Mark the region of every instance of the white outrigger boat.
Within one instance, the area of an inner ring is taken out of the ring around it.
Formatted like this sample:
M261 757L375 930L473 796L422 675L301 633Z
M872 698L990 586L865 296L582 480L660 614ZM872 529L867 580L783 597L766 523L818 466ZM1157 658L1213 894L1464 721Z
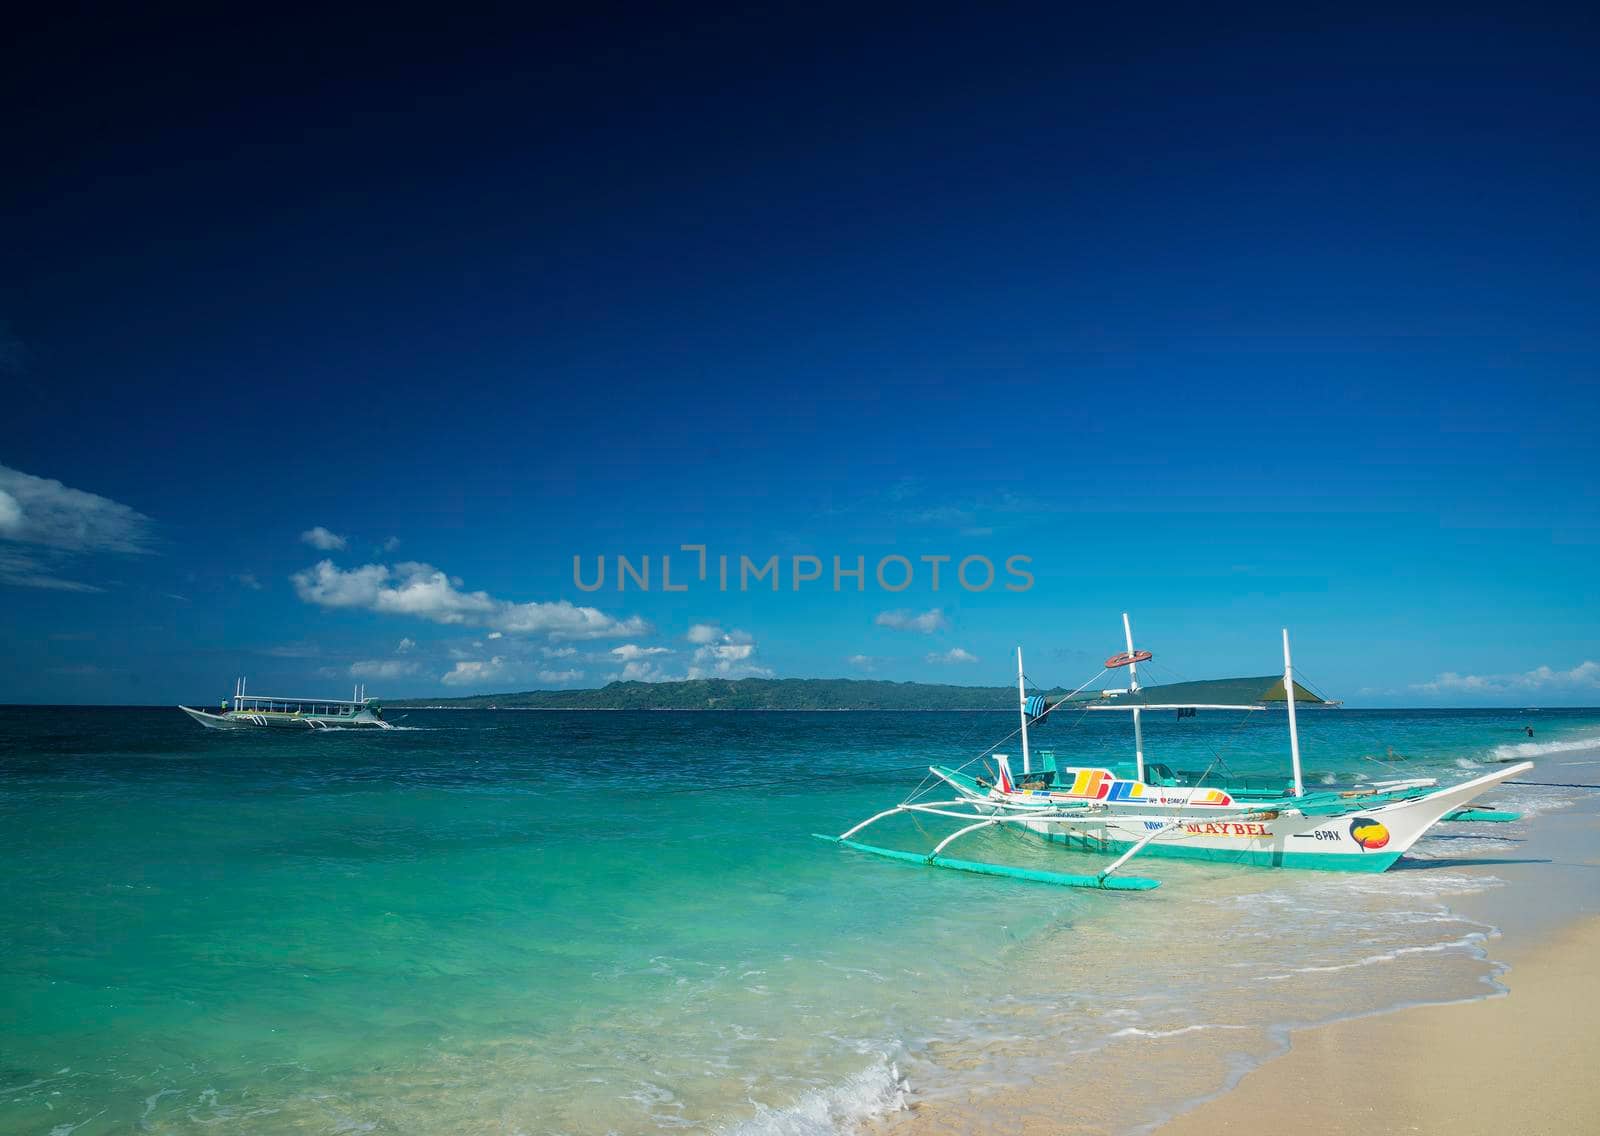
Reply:
M1136 667L1154 656L1134 649L1127 615L1123 617L1128 650L1105 661L1107 670L1129 668L1128 687L1083 694L1084 688L1056 701L1028 695L1018 648L1021 772L1013 773L1008 755L986 752L993 762L984 776L941 766L928 767L934 783L955 790L955 798L928 801L920 792L836 836L817 835L861 852L914 863L1066 886L1143 891L1159 886L1159 880L1115 874L1137 856L1150 855L1269 867L1380 872L1390 867L1431 827L1442 820L1513 820L1518 814L1469 807L1486 790L1532 768L1526 761L1448 786L1425 778L1361 784L1342 791L1304 791L1295 704L1333 705L1294 681L1287 629L1283 634L1283 674L1140 687ZM1206 785L1207 773L1186 777L1145 759L1140 714L1149 709L1189 714L1199 709L1257 712L1278 704L1286 708L1292 780L1276 787L1249 783ZM1130 711L1135 732L1132 769L1058 764L1053 753L1030 753L1028 727L1064 704L1090 711ZM956 859L944 854L954 842L973 833L1010 825L1071 849L1115 856L1097 873L1071 874ZM925 854L877 846L853 839L861 830L890 817L907 814L966 822Z
M249 729L264 728L314 730L347 729L394 729L393 724L383 720L381 706L373 699L366 697L364 687L356 686L352 700L291 698L247 695L245 679L237 679L232 702L224 701L216 714L181 705L177 707L205 727L213 729Z

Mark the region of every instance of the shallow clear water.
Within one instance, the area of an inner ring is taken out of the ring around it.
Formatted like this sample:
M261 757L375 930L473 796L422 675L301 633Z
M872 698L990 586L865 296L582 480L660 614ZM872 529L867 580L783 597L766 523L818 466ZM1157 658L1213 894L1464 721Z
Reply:
M1487 992L1495 972L1484 947L1494 928L1452 912L1451 896L1503 885L1482 861L1515 857L1529 826L1454 826L1419 845L1408 869L1370 878L1160 862L1161 891L1140 895L1081 892L882 863L816 840L901 799L933 761L959 764L1011 729L1005 714L412 712L393 734L205 732L174 710L0 709L0 815L7 845L0 925L0 1132L408 1132L640 1133L682 1129L825 1133L904 1098L988 1092L1044 1072L1068 1054L1209 1032L1228 1039L1168 1091L1119 1110L1116 1124L1136 1127L1276 1045L1268 1027ZM1302 714L1308 781L1445 774L1533 746L1535 755L1582 761L1600 730L1600 712L1340 711ZM1146 751L1176 767L1283 773L1282 717L1205 715L1183 722L1151 715ZM1130 746L1121 714L1044 726L1034 743L1077 758L1126 759ZM964 855L1059 867L1093 861L1003 832L972 841ZM1583 790L1511 788L1491 798L1515 807L1561 808Z

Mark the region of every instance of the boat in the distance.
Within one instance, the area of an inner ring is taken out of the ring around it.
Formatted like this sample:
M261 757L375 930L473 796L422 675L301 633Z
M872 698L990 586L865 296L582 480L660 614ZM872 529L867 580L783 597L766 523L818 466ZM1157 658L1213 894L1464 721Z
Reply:
M219 711L214 713L180 705L178 708L205 727L213 729L293 729L303 730L394 729L393 724L383 720L381 706L374 699L367 697L363 686L356 686L351 700L319 698L292 698L247 695L245 679L237 679L233 698L222 702Z
M1477 808L1471 803L1488 789L1532 768L1526 761L1453 784L1418 778L1360 784L1342 790L1306 791L1302 775L1296 707L1332 705L1295 681L1285 630L1283 674L1146 686L1139 685L1136 668L1153 654L1133 649L1131 626L1123 615L1127 650L1107 658L1102 674L1128 668L1128 686L1084 693L1099 675L1062 699L1028 694L1018 649L1018 692L1022 768L1014 773L1008 756L989 750L961 768L929 766L929 777L903 802L827 839L862 852L912 863L1068 886L1144 891L1159 885L1155 879L1114 874L1136 856L1161 856L1265 867L1377 872L1390 868L1432 825L1445 820L1514 820L1517 813ZM1218 775L1219 753L1210 769L1184 777L1145 757L1141 715L1162 710L1187 718L1199 710L1255 713L1277 706L1286 710L1290 764L1289 783L1259 784ZM1057 762L1053 752L1032 753L1028 728L1064 708L1131 713L1134 740L1132 765ZM957 839L999 826L1012 826L1066 848L1116 857L1097 873L1071 874L950 858L943 853ZM865 844L853 838L865 828L897 815L965 822L926 853ZM940 784L956 792L955 798L928 799L923 790Z

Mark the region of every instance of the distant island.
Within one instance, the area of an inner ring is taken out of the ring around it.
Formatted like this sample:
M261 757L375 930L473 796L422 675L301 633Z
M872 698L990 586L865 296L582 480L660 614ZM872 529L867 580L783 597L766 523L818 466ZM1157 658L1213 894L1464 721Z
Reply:
M388 708L589 710L1017 710L1017 690L1013 687L983 687L851 679L747 679L707 679L652 683L618 680L598 689L524 691L453 698L420 698L382 701Z

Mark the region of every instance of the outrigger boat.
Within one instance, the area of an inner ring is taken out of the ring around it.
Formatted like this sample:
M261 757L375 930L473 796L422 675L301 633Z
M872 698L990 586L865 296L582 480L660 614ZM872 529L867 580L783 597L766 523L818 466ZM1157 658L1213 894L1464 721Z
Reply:
M246 679L237 679L231 705L225 700L217 714L181 705L177 707L205 727L213 729L250 729L254 728L318 730L341 729L394 729L393 724L383 719L381 708L376 700L366 697L363 685L355 687L352 700L287 698L264 696L251 696L246 693Z
M1123 615L1127 650L1106 660L1106 670L1129 669L1128 687L1084 694L1086 686L1056 701L1028 693L1018 648L1021 772L1014 775L1007 755L986 751L994 761L985 778L955 767L929 766L932 783L955 790L955 798L928 801L920 792L836 836L816 835L861 852L924 865L1066 886L1145 891L1160 886L1157 879L1115 874L1136 857L1150 855L1268 867L1380 872L1392 865L1440 820L1510 820L1518 814L1472 809L1471 802L1490 788L1532 768L1527 761L1447 786L1423 778L1362 784L1340 791L1306 792L1303 784L1296 704L1334 705L1294 681L1287 629L1283 634L1283 674L1140 687L1136 667L1154 655L1134 648L1127 616ZM1247 782L1206 785L1207 774L1186 777L1145 759L1141 715L1150 709L1191 714L1198 709L1259 712L1277 704L1286 708L1292 778L1286 786ZM1031 753L1028 728L1064 704L1090 711L1131 711L1134 736L1133 767L1059 765L1052 752ZM1073 874L955 859L944 852L963 836L1009 825L1070 849L1116 856L1097 873ZM878 846L853 839L863 829L898 814L966 822L925 854Z

